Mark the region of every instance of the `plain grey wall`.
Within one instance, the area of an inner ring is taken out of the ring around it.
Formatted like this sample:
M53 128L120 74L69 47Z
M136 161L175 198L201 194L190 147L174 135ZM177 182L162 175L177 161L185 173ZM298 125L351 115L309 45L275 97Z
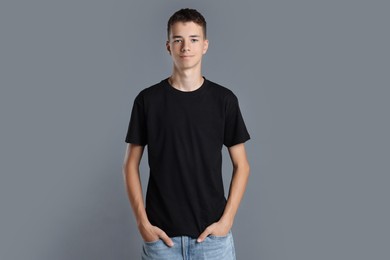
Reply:
M168 76L171 71L171 61L165 50L166 21L173 12L182 7L196 8L204 14L209 25L210 48L204 60L204 76L232 89L239 98L242 111L252 138L246 145L253 172L233 229L238 259L273 260L390 259L389 190L390 128L389 115L390 73L389 2L349 0L327 1L240 1L224 0L202 1L126 1L122 0L44 1L5 1L0 2L0 168L0 260L35 260L138 259L141 243L125 190L121 169L125 146L124 139L134 97L142 89ZM230 179L231 166L226 156L224 161L225 179ZM147 165L145 159L142 164L143 180L147 180Z

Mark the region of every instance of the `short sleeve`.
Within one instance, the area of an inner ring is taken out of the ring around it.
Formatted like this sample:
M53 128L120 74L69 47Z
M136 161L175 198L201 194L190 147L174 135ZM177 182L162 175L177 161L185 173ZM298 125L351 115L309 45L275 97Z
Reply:
M146 119L144 106L144 102L142 94L141 93L135 98L128 127L128 129L127 134L125 140L126 143L130 143L142 145L146 145L147 143L147 138Z
M245 124L239 107L239 103L237 97L233 94L227 96L226 101L226 110L224 132L224 145L228 147L241 143L243 143L250 139L250 136L248 132Z

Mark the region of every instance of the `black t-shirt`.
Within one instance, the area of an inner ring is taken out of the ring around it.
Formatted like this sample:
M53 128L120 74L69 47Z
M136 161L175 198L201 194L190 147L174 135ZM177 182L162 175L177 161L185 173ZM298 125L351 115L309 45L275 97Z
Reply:
M168 78L159 83L141 91L135 99L133 106L127 134L125 141L134 144L147 145L150 173L146 197L146 211L150 222L163 230L170 236L180 236L185 235L195 238L199 236L207 226L219 220L224 210L226 202L222 178L222 145L229 147L247 141L250 137L243 120L237 98L229 89L205 79L201 87L193 91L187 92L177 90L168 83Z

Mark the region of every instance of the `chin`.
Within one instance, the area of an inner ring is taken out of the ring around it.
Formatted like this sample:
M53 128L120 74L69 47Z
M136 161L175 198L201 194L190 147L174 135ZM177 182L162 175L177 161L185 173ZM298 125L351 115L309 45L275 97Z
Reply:
M182 70L186 69L190 69L194 68L200 64L196 63L178 63L180 64L176 64L176 67Z

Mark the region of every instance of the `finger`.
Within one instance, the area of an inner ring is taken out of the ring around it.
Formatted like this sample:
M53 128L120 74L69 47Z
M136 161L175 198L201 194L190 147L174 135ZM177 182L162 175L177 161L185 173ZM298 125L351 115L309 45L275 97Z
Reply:
M170 247L172 247L174 244L172 240L165 232L161 230L162 231L158 234L160 238L164 241L164 243Z
M211 234L211 232L210 227L209 227L205 229L204 232L203 231L199 237L198 236L197 242L203 242L206 237Z

